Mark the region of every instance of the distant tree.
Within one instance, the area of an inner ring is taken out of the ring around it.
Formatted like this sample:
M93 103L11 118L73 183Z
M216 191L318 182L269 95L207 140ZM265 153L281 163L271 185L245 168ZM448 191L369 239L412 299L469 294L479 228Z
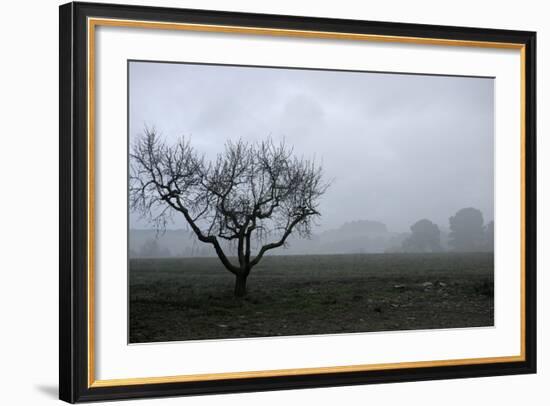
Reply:
M461 209L453 216L449 220L450 225L449 244L454 251L465 252L479 251L483 250L485 233L483 225L484 222L482 213L477 209L469 207Z
M494 221L491 221L485 225L484 230L484 246L486 251L494 251Z
M175 145L169 145L160 139L154 130L147 129L133 146L130 156L130 203L133 210L138 211L161 227L165 227L167 216L175 214L183 216L200 242L211 245L225 268L236 277L234 295L245 296L247 278L253 267L257 265L268 251L284 246L292 232L304 237L310 235L313 220L320 215L318 208L319 200L328 187L322 180L322 170L315 162L293 156L293 151L283 143L276 145L270 140L254 143L239 141L226 143L224 151L212 162L207 162L195 152L189 142L182 138ZM236 264L224 251L221 240L228 242L235 250ZM257 252L253 256L253 251L257 246Z
M413 224L410 228L411 230L411 235L402 243L402 250L405 252L438 252L442 251L440 240L440 232L439 227L428 219L422 219Z

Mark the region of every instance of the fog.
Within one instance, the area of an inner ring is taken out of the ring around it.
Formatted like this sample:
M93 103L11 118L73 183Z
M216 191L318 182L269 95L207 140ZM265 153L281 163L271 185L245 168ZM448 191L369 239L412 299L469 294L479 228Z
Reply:
M332 183L318 206L321 216L314 230L314 236L327 235L345 225L362 220L382 222L393 238L406 231L419 219L427 218L444 230L449 227L449 218L463 207L475 207L481 211L486 222L493 219L494 82L492 78L483 78L264 68L141 62L129 62L129 143L142 133L144 126L155 127L169 143L181 136L190 137L193 147L208 159L214 159L228 139L254 141L271 137L293 146L296 155L317 159L324 169L325 178ZM152 225L130 212L130 229L151 229ZM184 219L176 216L169 229L187 228Z

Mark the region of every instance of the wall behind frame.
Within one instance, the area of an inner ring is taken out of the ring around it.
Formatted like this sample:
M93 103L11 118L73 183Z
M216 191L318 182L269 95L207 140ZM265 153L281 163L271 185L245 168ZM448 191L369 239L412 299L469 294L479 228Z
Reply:
M3 277L0 286L0 304L3 332L0 336L0 377L5 384L0 396L5 404L57 404L58 322L58 215L58 9L59 1L30 0L25 2L10 2L3 6L4 21L0 26L3 53L0 68L0 110L2 114L2 141L0 149L0 181L3 189L0 204L0 267ZM550 338L548 325L543 323L542 316L550 312L550 299L541 292L549 289L548 278L543 271L547 266L549 255L544 253L550 222L542 208L550 199L550 183L543 180L550 175L550 141L543 136L549 129L549 119L541 113L549 110L550 84L545 73L550 67L550 28L544 2L529 0L517 2L466 0L448 3L429 0L373 2L343 0L331 2L278 0L261 2L249 0L127 1L108 2L311 16L527 30L538 31L538 206L539 371L537 375L497 377L275 392L185 398L186 405L270 405L311 403L320 405L340 403L355 405L371 404L446 405L481 404L516 405L529 400L536 405L549 398L550 356L544 345ZM181 405L182 398L128 401L123 405Z

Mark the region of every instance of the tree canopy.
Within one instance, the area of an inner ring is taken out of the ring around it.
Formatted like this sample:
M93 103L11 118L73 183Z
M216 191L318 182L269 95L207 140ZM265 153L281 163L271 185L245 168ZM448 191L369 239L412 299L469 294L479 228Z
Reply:
M440 241L440 231L438 226L434 223L427 219L421 219L415 223L410 227L411 231L411 236L404 241L402 245L403 252L440 252L442 249Z
M461 209L453 216L449 220L450 225L449 244L455 251L465 252L482 250L485 236L484 223L483 216L480 210L471 207Z

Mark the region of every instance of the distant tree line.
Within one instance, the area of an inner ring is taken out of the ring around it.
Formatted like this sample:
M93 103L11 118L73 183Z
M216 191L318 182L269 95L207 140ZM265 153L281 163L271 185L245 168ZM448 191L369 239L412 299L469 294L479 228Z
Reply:
M382 222L363 220L353 221L344 224L338 228L328 230L313 236L309 239L293 238L289 240L289 249L278 252L283 255L305 255L334 254L395 252L423 253L448 251L463 252L481 251L490 252L494 250L494 221L484 223L482 213L473 207L460 210L449 219L449 226L442 228L428 219L421 219L410 226L410 232L390 232ZM131 258L199 257L210 257L216 255L214 250L208 245L198 243L189 230L180 229L158 234L153 230L131 230L129 254Z
M146 231L145 239L141 238L142 242L134 242L130 241L129 258L157 258L180 257L206 257L215 255L209 247L198 244L188 236L188 232L181 230L177 230L178 238L172 241L169 239L174 237L173 232L169 235L154 233L151 237ZM134 230L131 232L139 234L140 230ZM180 247L175 249L173 245L177 245Z
M494 251L494 221L484 224L483 216L480 210L470 207L461 209L453 216L449 217L449 228L450 230L448 244L449 250L459 252L469 252L490 251ZM414 253L421 252L439 252L444 251L441 242L441 232L438 225L427 219L422 219L410 226L411 235L403 241L401 247L401 251Z
M159 258L170 257L171 253L169 249L160 245L156 239L147 239L141 246L139 250L134 249L136 248L131 248L128 255L132 258L140 257L145 258Z

